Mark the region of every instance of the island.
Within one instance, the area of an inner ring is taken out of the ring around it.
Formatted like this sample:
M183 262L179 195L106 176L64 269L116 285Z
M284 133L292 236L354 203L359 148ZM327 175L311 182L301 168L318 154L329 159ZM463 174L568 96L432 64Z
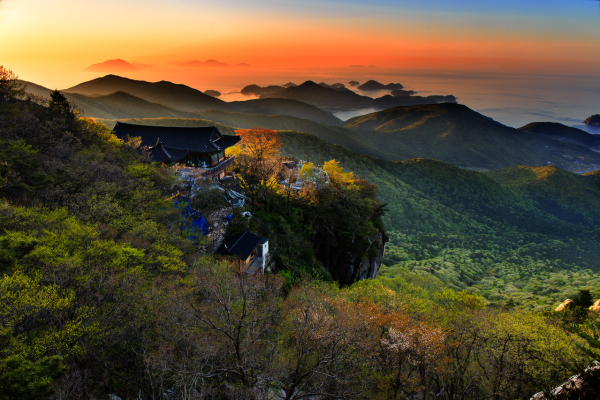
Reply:
M593 126L600 127L600 114L596 114L591 116L584 121L585 124Z
M391 90L396 89L402 89L403 87L404 86L399 83L390 83L386 85L374 80L370 80L365 83L359 86L358 87L359 90L368 91L387 90L387 89Z
M204 93L208 95L216 98L221 96L221 92L214 90L206 90Z

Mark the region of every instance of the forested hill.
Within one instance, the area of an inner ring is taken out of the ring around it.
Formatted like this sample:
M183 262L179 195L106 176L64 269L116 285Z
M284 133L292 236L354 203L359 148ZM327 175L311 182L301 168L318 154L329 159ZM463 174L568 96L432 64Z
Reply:
M120 91L125 92L148 101L155 102L184 111L196 111L208 109L218 109L226 106L227 103L221 100L205 94L200 91L181 84L176 84L166 81L162 81L154 83L138 80L134 80L113 75L107 75L107 76L88 81L65 90L66 93L77 93L85 95L108 95Z
M600 135L594 135L577 128L569 127L559 123L545 122L533 122L535 123L530 123L518 129L526 132L549 136L557 140L561 140L600 150Z
M298 193L269 190L249 222L235 211L231 228L268 230L270 249L277 261L290 267L279 274L249 274L198 250L203 239L189 233L179 209L165 200L178 182L170 169L152 162L138 151L136 140L120 141L103 125L79 116L61 94L54 92L47 107L18 99L25 97L16 84L0 97L0 327L0 398L16 399L97 398L266 398L283 393L288 400L307 398L394 398L451 399L465 393L465 398L524 399L577 373L573 357L584 366L589 360L573 349L578 338L561 327L561 321L583 325L588 314L580 295L572 313L550 315L514 309L548 308L558 298L588 285L597 299L598 275L585 269L597 265L599 239L592 215L583 213L575 197L561 206L578 215L577 221L538 201L534 185L546 185L542 175L558 175L534 170L536 178L526 177L520 185L505 183L513 178L485 175L432 160L418 159L395 162L364 156L305 133L281 131L284 153L318 162L338 158L347 171L335 167L326 188ZM352 171L379 185L379 196L388 202L389 245L381 277L344 287L329 281L308 238L316 238L319 246L328 245L329 256L372 256L385 235L374 185L347 172ZM206 184L193 199L199 202L223 201L223 193ZM571 191L596 188L598 173L572 180ZM182 120L182 124L215 124L207 120ZM219 125L225 133L234 128Z
M130 118L155 118L160 117L199 118L194 112L208 110L218 110L253 114L289 116L327 124L338 125L342 121L330 113L314 106L291 99L256 99L244 101L227 102L211 97L200 91L187 86L164 81L156 82L137 81L113 75L107 76L83 83L65 91L64 95L71 101L89 117L113 119ZM26 85L28 92L38 96L49 97L51 90L35 83L20 81Z
M600 187L598 170L581 177L552 166L542 167L517 166L486 173L481 173L453 166L434 160L420 159L392 162L368 156L359 156L340 146L331 145L311 135L295 132L283 132L284 151L291 155L320 161L336 157L344 167L377 184L380 196L389 210L385 218L390 238L384 260L387 267L382 269L380 280L394 287L410 284L430 290L448 287L480 293L493 304L514 306L542 310L555 306L583 287L591 289L595 297L600 297L600 232L598 228Z
M596 165L600 169L600 156L585 146L559 141L545 135L532 134L503 125L460 104L445 103L441 104L398 107L353 118L345 122L343 126L354 131L354 138L379 150L382 157L391 160L399 160L416 157L420 157L436 159L459 166L491 169L519 165L546 165L551 163L563 168L575 168L581 165L573 163L581 159L586 166Z

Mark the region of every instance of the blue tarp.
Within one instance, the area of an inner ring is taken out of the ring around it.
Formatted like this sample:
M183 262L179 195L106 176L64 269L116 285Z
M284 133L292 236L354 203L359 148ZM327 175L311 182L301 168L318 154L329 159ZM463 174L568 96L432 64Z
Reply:
M190 198L183 198L174 202L177 207L181 204L185 205L182 211L182 217L186 220L188 228L192 233L197 233L201 232L203 235L207 235L211 230L211 229L204 216L202 212L195 210L191 207Z

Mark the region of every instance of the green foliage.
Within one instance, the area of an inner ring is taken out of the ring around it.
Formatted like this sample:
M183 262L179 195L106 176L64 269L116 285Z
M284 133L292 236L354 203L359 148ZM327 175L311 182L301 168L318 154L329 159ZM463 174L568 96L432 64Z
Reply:
M598 155L586 146L555 140L551 137L526 133L498 123L460 104L444 103L440 104L397 107L353 118L345 122L343 126L353 131L351 138L379 151L380 157L393 161L417 157L434 159L455 165L480 169L501 168L516 165L546 165L550 162L563 168L577 168L584 162L587 168L598 162ZM581 156L580 165L573 162ZM333 143L346 144L333 141Z
M485 175L430 160L388 161L359 155L306 134L284 131L284 153L321 164L334 159L340 164L330 163L340 178L319 189L287 193L274 190L261 194L254 217L242 220L237 209L231 231L249 229L268 238L273 261L281 276L245 274L214 258L197 254L196 243L186 239L178 210L166 201L176 180L170 170L153 164L136 150L136 141L121 142L103 124L61 112L69 105L56 94L53 105L55 112L34 107L0 120L0 150L7 161L0 168L3 177L18 176L27 187L17 197L7 190L0 193L0 359L0 398L48 398L59 385L63 396L78 398L104 398L111 392L125 398L156 398L173 389L181 397L199 392L213 398L264 396L284 390L290 399L301 396L352 397L354 393L369 398L398 393L429 399L440 393L447 398L512 398L525 398L544 386L558 383L574 370L565 364L578 340L564 332L548 318L518 308L546 309L565 294L587 289L596 299L599 245L592 211L561 201L560 206L581 217L577 222L540 204L533 195ZM387 253L378 278L343 287L325 281L350 283L359 279L358 263L376 258L387 240ZM207 210L219 207L209 187L196 204ZM577 179L573 191L596 181ZM497 310L486 305L515 306L512 310ZM577 301L588 304L590 296L584 291ZM190 119L183 124L211 123ZM34 174L44 174L44 181L33 179Z
M10 141L4 141L0 139L0 172L0 196L16 199L20 198L25 195L30 194L33 190L42 188L50 183L49 177L38 169L40 165L36 150L33 150L31 145L27 145L24 140Z
M51 396L55 391L55 382L65 374L65 368L62 362L62 358L58 356L45 357L35 362L32 362L18 355L16 356L10 356L0 360L0 400L35 400Z
M510 302L518 308L543 310L560 303L582 287L592 289L592 296L597 299L600 294L595 288L600 281L598 271L600 248L599 236L594 226L596 207L586 203L586 196L596 176L577 176L558 171L559 176L565 175L572 183L569 201L555 200L561 198L563 191L551 189L556 185L550 180L535 181L545 189L546 204L551 201L563 203L564 213L540 203L534 195L516 189L511 182L521 185L518 180L501 171L483 174L455 167L436 161L420 159L392 162L355 154L339 146L329 144L311 135L294 132L281 132L284 142L282 153L320 163L335 157L342 167L377 185L379 197L389 210L383 217L389 238L379 278L414 282L418 286L408 289L412 293L444 286L457 290L465 290L482 295L491 305L503 306ZM505 171L527 171L527 168L514 167Z

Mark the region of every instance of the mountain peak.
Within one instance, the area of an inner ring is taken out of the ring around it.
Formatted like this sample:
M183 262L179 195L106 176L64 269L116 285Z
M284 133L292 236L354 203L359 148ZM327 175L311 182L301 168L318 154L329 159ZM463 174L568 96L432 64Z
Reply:
M118 58L117 59L107 60L103 62L91 65L85 68L84 67L84 71L95 72L125 72L138 71L142 68L137 67L122 59Z

